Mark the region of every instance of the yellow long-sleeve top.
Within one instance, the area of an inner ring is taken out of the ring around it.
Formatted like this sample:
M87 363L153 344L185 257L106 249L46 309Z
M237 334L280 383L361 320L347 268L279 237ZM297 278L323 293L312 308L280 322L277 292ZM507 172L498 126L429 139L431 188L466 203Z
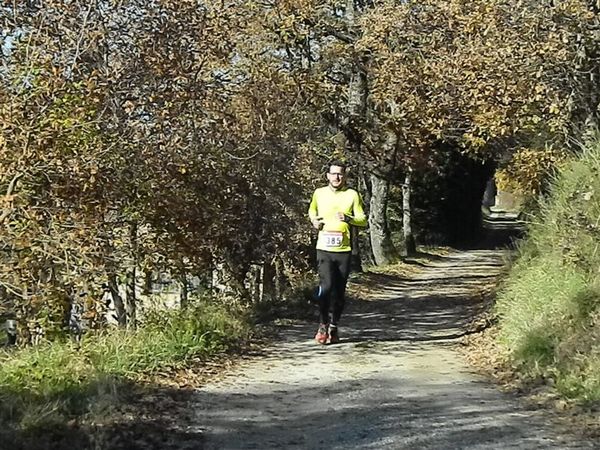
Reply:
M367 226L367 219L363 207L362 201L359 195L355 190L348 188L344 188L339 190L335 190L328 186L316 189L312 197L308 212L309 218L313 220L320 216L325 224L319 232L316 248L322 250L333 252L346 252L351 251L350 232L350 225L362 227ZM339 220L337 213L342 212L346 217L345 221Z

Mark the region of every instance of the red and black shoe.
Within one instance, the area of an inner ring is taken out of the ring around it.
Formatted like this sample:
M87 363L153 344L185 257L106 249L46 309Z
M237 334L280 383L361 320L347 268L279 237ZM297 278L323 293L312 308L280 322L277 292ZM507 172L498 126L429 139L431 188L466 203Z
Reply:
M327 344L335 344L339 342L339 340L338 327L334 325L330 325L329 328L328 332L329 336L328 337Z
M316 342L323 345L327 343L329 338L328 329L328 325L326 324L320 324L320 325L316 334L315 337Z

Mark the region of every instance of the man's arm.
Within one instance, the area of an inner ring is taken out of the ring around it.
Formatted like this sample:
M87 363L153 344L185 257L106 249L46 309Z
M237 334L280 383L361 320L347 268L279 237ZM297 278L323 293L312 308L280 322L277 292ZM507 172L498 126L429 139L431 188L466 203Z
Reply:
M364 211L362 200L359 194L356 191L353 206L353 216L347 216L345 221L351 225L359 227L367 227L367 218Z
M322 218L318 214L317 202L316 197L316 190L312 197L308 212L309 219L311 220L313 227L319 230L322 228L323 224Z

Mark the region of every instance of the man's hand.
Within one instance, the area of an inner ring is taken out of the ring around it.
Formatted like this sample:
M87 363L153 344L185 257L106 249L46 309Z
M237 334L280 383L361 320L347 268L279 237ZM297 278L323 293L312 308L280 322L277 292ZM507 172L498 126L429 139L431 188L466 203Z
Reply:
M352 217L348 216L341 212L336 212L338 220L345 222L350 222L351 218Z
M315 229L320 230L322 229L324 225L323 218L319 216L311 220L312 224Z

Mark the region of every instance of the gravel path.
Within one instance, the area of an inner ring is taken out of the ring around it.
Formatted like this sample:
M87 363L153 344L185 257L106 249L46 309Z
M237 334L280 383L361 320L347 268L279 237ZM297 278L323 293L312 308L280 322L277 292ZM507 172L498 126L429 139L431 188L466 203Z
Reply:
M553 449L597 448L593 444L559 433L541 412L527 409L514 397L498 390L479 376L471 372L456 348L466 326L479 306L473 297L483 285L493 283L502 265L502 255L492 251L456 252L428 264L420 274L410 280L381 276L382 287L372 292L367 300L349 304L340 328L342 343L331 346L319 346L313 340L316 324L300 324L282 329L282 342L270 348L268 354L243 363L223 379L205 386L194 394L196 432L203 435L204 447L208 449L266 449L270 448L325 449L371 448L376 449L488 449L492 448Z

